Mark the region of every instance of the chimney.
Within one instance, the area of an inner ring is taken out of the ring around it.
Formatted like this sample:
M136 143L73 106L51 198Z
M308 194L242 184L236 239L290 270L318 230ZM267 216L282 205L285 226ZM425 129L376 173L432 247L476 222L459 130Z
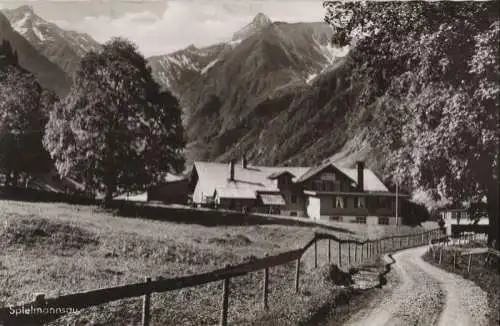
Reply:
M364 162L362 161L358 161L357 163L356 161L357 169L357 175L358 191L364 191Z
M230 162L230 175L229 179L230 181L234 181L235 179L235 168L236 160L232 159Z
M242 158L242 165L243 169L246 169L248 164L248 162L246 157L245 154Z

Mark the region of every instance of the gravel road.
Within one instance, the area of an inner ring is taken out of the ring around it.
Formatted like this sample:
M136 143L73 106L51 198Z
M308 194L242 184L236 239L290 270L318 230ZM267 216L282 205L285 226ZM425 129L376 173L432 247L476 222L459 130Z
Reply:
M428 247L419 247L401 251L393 255L395 262L392 266L392 270L387 275L388 284L380 292L369 306L352 316L346 324L354 326L425 326L429 325L446 326L476 326L488 325L487 319L488 307L487 294L472 282L453 274L448 273L423 261L421 257ZM385 255L386 262L392 262L391 258Z

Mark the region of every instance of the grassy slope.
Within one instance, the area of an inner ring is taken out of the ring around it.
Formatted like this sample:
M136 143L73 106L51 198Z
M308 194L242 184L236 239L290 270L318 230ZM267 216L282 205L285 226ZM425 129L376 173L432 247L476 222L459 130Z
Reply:
M0 306L31 301L34 293L41 292L50 297L86 290L138 282L149 276L171 277L198 273L220 268L227 264L236 264L269 254L275 254L302 246L312 238L315 231L329 232L349 237L380 236L387 233L411 232L410 228L373 227L351 224L333 223L340 231L334 232L325 228L315 227L276 225L220 226L215 227L118 217L94 207L62 204L38 204L9 201L0 201ZM313 255L311 249L302 260L304 274L300 296L293 294L294 265L273 268L270 272L270 315L277 311L278 319L262 318L272 324L296 324L299 319L330 294L332 288L322 283L318 270L312 270ZM153 295L153 325L193 325L217 323L222 285L215 283L189 289ZM260 291L262 278L262 271L232 280L229 315L232 324L246 324L262 315ZM60 320L54 324L104 324L120 325L140 322L140 299L136 298L91 308ZM319 245L319 262L324 263L326 255L326 245ZM334 248L331 259L336 262L337 254Z

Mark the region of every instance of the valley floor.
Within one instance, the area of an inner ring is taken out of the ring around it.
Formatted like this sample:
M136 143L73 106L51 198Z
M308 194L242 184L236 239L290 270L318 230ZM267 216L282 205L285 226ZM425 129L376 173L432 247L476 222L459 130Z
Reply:
M316 230L348 237L362 238L380 236L388 233L413 232L412 227L397 228L336 223L334 228L275 224L208 227L194 224L121 217L93 206L79 206L64 204L45 204L10 201L0 201L0 307L33 301L35 293L44 293L47 298L70 293L143 281L145 277L171 277L195 274L217 269L229 264L236 264L269 254L276 254L302 246L312 238ZM273 268L270 272L269 312L264 312L261 306L261 271L234 279L231 284L229 318L232 325L250 324L293 325L306 318L333 293L333 286L324 282L320 269L313 269L313 255L308 251L301 261L304 275L301 279L301 291L297 296L294 292L294 264ZM216 324L219 319L222 284L212 283L204 286L152 295L152 325L189 325ZM140 323L141 298L113 302L74 313L56 321L52 325L78 324L83 325L127 325ZM319 246L318 251L321 264L325 262L326 246ZM332 261L336 261L337 252L332 250Z

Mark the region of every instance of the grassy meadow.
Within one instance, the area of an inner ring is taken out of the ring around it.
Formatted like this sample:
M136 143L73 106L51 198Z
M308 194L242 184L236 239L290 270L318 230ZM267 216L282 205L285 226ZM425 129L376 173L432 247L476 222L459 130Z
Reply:
M231 226L225 225L211 226L134 218L124 218L94 206L78 206L59 203L31 203L12 201L0 201L0 306L14 305L32 301L35 293L43 293L48 297L142 281L147 276L164 278L195 274L221 268L228 264L235 264L305 246L316 231L327 232L347 238L365 238L397 233L408 233L421 230L420 228L386 226L371 226L333 222L320 226L299 226L295 223ZM270 272L269 310L265 312L261 305L262 271L231 279L231 287L229 315L231 325L270 324L294 325L306 320L335 292L335 288L324 275L324 268L313 269L313 251L309 250L302 259L301 290L299 296L294 293L294 264L272 268ZM152 295L152 325L212 325L218 322L222 289L222 283L213 283L202 286ZM50 325L136 325L140 323L141 299L135 298L115 302L83 310L55 321ZM319 266L326 264L326 243L318 247ZM336 262L338 252L332 247L332 261Z

